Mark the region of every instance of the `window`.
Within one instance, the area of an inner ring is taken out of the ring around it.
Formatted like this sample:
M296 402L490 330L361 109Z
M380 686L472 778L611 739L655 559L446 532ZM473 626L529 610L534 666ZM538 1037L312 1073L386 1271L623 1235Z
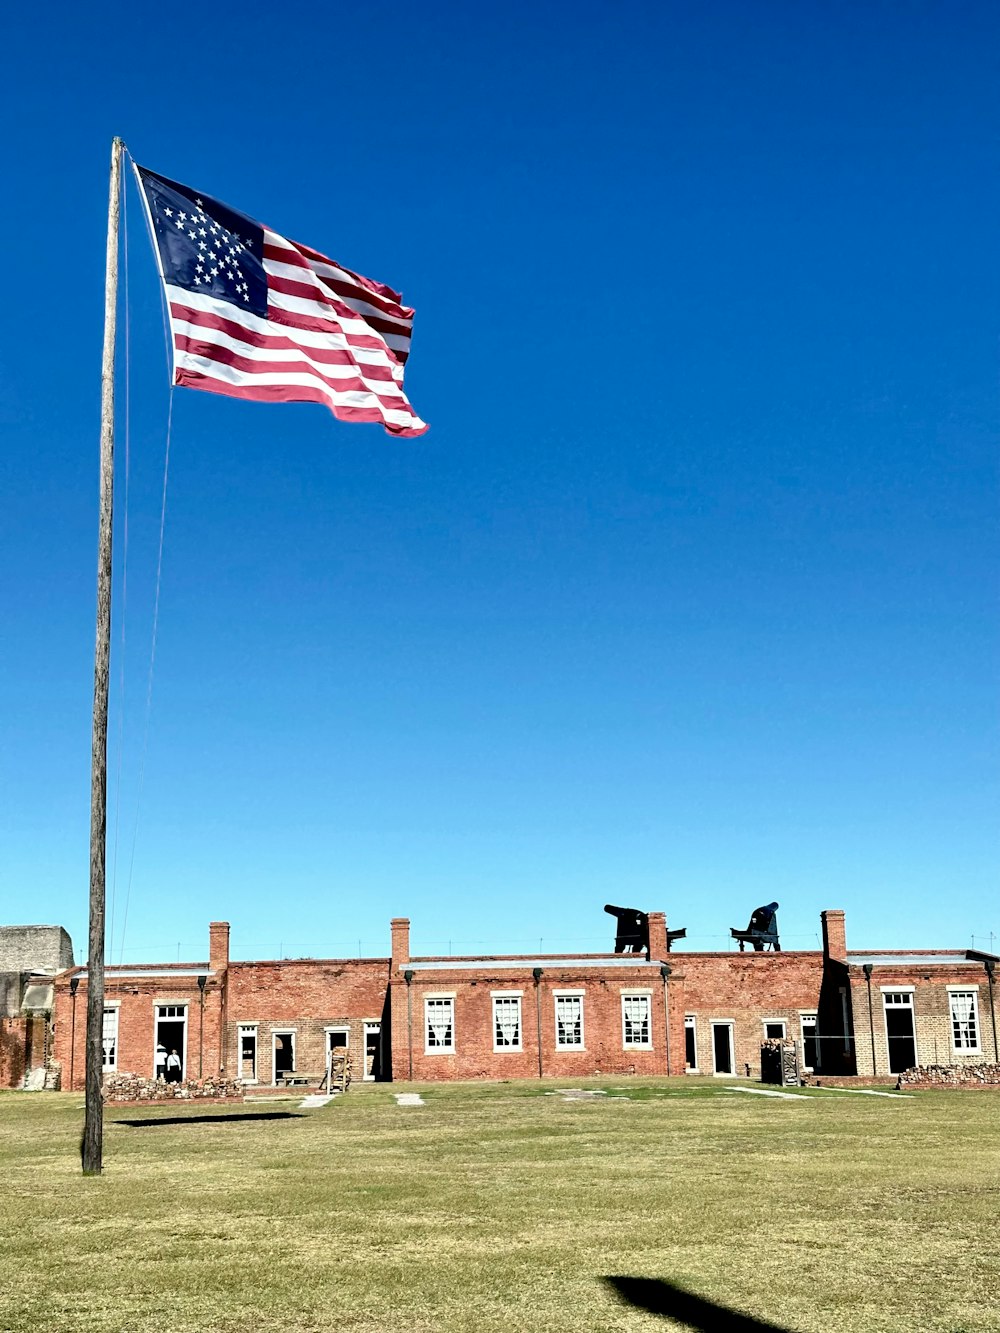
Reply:
M953 1050L958 1053L971 1053L979 1051L978 992L974 990L949 990L949 1000L952 1031L952 1040Z
M239 1076L242 1081L254 1084L257 1080L257 1040L258 1030L257 1025L241 1024L238 1029L239 1037Z
M651 996L647 993L622 993L623 1042L624 1048L639 1049L651 1049Z
M426 1053L434 1053L455 1052L454 1036L454 997L426 997L425 1005Z
M765 1038L770 1040L775 1039L784 1039L786 1035L786 1026L784 1020L772 1020L764 1022Z
M556 993L554 997L556 1024L556 1049L583 1049L583 993Z
M102 1052L102 1067L104 1072L115 1072L117 1068L117 1054L119 1011L117 1007L103 1009Z
M687 1071L698 1072L696 1029L696 1019L694 1015L685 1015L685 1055Z
M493 998L494 1052L522 1051L521 1004L521 995L511 995L495 994Z

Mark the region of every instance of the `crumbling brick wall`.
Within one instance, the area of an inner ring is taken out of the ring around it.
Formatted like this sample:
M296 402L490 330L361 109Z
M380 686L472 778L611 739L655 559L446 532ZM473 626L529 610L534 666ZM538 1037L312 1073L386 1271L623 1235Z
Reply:
M25 1058L28 1022L27 1018L2 1018L0 1022L0 1088L18 1088L22 1086L25 1073Z

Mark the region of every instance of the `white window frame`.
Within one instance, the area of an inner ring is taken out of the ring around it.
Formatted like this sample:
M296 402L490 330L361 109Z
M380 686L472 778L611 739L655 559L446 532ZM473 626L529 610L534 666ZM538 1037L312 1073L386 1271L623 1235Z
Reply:
M491 999L492 1031L493 1035L493 1052L502 1054L523 1052L523 1007L521 990L490 991ZM516 1042L509 1044L500 1044L498 1040L498 1010L501 1006L508 1007L513 1004L516 1008L517 1036Z
M237 1028L237 1039L239 1051L238 1057L240 1078L242 1079L243 1056L242 1051L243 1039L245 1035L252 1035L254 1043L253 1072L253 1078L242 1080L246 1085L256 1085L259 1081L258 1075L259 1061L259 1023L238 1023Z
M571 989L556 989L552 990L555 1040L555 1050L565 1052L585 1052L586 1048L585 1042L586 1038L584 1003L585 991L581 987ZM576 1043L565 1043L560 1040L559 1009L559 1000L572 999L576 998L579 1002L580 1041Z
M962 986L955 985L946 987L949 1000L949 1018L951 1050L954 1055L973 1056L982 1054L982 1032L979 1007L979 991L976 985ZM972 1046L957 1045L955 1041L955 1032L956 1020L953 1006L954 1000L959 995L972 995L972 1018L975 1028L976 1045Z
M105 1002L103 1007L102 1024L102 1074L115 1073L119 1067L117 1059L120 1037L120 1001ZM108 1017L114 1015L113 1033L110 1038L106 1034ZM110 1039L112 1043L113 1059L109 1062L107 1056L107 1044Z
M695 1074L699 1073L698 1054L697 1016L693 1014L686 1014L684 1019L685 1035L685 1057L686 1059L687 1036L688 1029L692 1032L694 1037L693 1042L694 1063L688 1067L686 1063L686 1073Z
M325 1026L324 1030L325 1036L325 1043L327 1052L337 1049L350 1050L350 1028L349 1024L333 1024ZM334 1048L330 1040L331 1035L335 1033L346 1035L346 1041L341 1045Z
M429 993L424 995L424 1041L425 1055L451 1055L456 1053L456 992L447 993ZM430 1045L431 1026L430 1021L431 1004L438 1006L448 1005L451 1032L449 1045Z
M653 1050L652 1025L652 989L631 988L621 991L622 1041L624 1050ZM626 1001L644 999L646 1003L646 1021L647 1037L645 1041L629 1041L627 1037L627 1030Z
M787 1037L787 1020L780 1018L764 1018L761 1020L765 1040L785 1040ZM781 1026L781 1033L780 1037L769 1037L767 1033L768 1026Z
M297 1028L278 1028L273 1030L271 1035L272 1055L272 1086L277 1086L276 1057L277 1037L289 1037L291 1041L291 1066L288 1072L294 1074L297 1068Z

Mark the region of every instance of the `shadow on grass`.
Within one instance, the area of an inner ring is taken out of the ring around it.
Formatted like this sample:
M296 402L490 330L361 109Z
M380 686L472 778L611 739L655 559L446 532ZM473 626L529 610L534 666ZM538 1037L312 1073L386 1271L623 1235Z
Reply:
M268 1121L307 1118L299 1114L287 1111L254 1112L225 1115L207 1115L174 1116L145 1119L116 1119L108 1123L137 1127L174 1126L179 1125L202 1124L222 1125L239 1122Z
M694 1330L703 1330L707 1333L791 1333L785 1327L756 1319L695 1295L665 1280L623 1276L606 1276L603 1280L621 1300L651 1314L665 1316Z

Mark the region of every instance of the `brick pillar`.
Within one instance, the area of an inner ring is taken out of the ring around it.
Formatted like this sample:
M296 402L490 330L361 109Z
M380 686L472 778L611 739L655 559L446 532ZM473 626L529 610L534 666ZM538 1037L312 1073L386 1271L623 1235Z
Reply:
M229 946L230 926L228 922L211 922L209 926L209 965L211 970L217 972L225 971L229 963Z
M409 934L410 922L408 918L392 918L391 923L391 969L394 973L410 961L409 944Z
M839 908L821 911L823 948L825 959L846 964L847 958L845 912Z
M649 941L649 960L666 960L668 955L667 942L667 927L665 914L661 912L649 912L648 917Z

